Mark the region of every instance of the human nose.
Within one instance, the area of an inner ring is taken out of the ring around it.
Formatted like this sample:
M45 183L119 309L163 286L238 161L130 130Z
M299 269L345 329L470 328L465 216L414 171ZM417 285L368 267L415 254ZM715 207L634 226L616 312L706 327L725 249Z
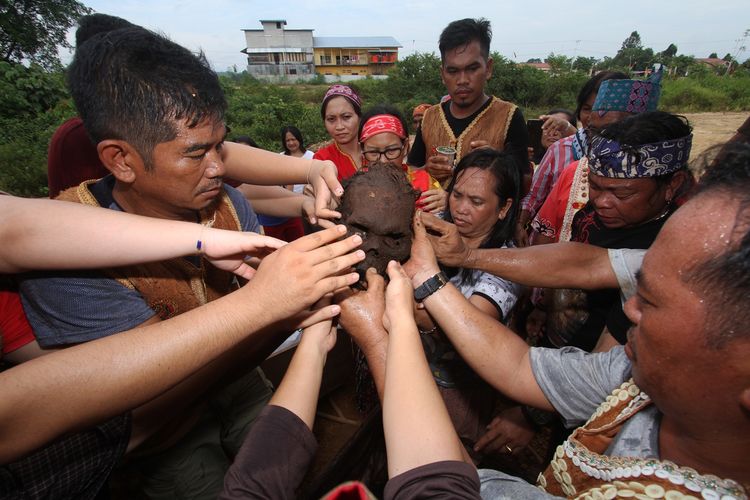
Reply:
M205 171L205 176L209 178L222 177L225 175L226 171L223 161L222 157L218 151L215 151L208 155L208 160L209 162Z
M633 296L627 300L623 307L624 312L628 318L633 324L638 325L640 321L641 317L641 311L638 302L637 296Z

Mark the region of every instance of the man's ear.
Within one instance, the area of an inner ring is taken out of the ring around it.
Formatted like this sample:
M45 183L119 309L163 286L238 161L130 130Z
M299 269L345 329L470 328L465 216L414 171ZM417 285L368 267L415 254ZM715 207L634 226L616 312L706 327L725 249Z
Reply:
M118 181L126 183L132 183L135 181L137 172L144 170L143 160L133 146L122 140L108 139L102 141L97 144L97 149L99 157L103 164L114 176Z
M493 69L493 61L492 57L488 57L487 62L487 77L486 79L487 81L491 78Z

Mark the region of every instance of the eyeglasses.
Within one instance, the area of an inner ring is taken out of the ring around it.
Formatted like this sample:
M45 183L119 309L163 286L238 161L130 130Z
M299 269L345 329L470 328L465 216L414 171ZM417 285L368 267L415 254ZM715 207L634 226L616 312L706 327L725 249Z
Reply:
M375 162L380 160L381 156L385 156L385 158L389 160L393 160L399 157L403 153L404 145L399 147L394 147L388 148L382 151L377 150L363 151L363 155L366 160L371 162Z

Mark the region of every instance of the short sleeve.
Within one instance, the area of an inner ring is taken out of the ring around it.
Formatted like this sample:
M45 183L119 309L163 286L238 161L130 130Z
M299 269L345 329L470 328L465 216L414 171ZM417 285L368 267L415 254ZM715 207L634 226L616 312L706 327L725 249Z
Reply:
M636 274L641 267L646 251L645 249L608 249L609 258L613 270L617 278L620 287L623 303L635 294L637 286Z
M473 295L481 296L493 304L497 309L500 314L501 322L506 319L516 303L520 292L520 285L488 273L483 273L474 289Z
M568 347L560 349L540 348L531 348L530 353L532 371L537 382L547 398L555 409L561 416L568 427L578 426L587 421L597 408L612 391L631 377L631 364L626 355L623 347L616 347L605 353L589 353L573 347Z
M236 189L225 184L225 190L231 201L239 218L242 230L248 232L248 231L258 233L260 232L260 224L257 216L248 200Z
M39 344L43 348L69 345L88 341L118 333L135 327L150 319L155 314L139 293L100 273L75 271L77 272L36 273L24 275L20 283L21 300L27 317Z

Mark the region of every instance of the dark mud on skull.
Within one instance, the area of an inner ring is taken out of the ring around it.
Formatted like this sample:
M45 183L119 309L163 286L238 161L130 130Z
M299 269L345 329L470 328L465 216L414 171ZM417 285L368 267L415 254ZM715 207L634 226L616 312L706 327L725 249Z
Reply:
M366 270L370 267L375 268L379 274L385 276L387 265L390 260L405 262L409 258L413 236L412 221L415 209L415 202L420 193L412 188L402 170L388 165L378 165L356 174L344 182L345 191L339 209L342 215L341 222L346 225L348 235L359 234L364 241L360 247L366 254L366 259L355 266L363 282Z

